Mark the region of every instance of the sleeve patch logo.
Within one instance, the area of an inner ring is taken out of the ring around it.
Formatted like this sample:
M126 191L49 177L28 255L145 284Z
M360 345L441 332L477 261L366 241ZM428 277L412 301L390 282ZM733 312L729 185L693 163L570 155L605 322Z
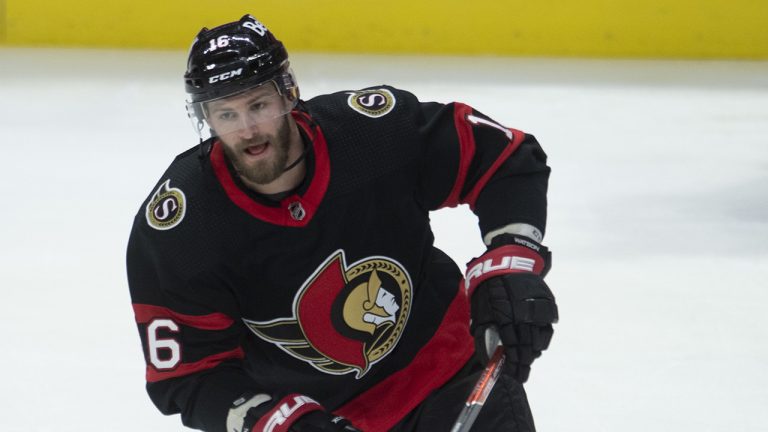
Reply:
M396 100L393 94L388 89L383 89L368 90L349 92L348 105L356 111L366 116L373 118L381 117L391 112L395 105Z
M168 230L173 228L179 224L183 219L186 211L186 200L185 195L179 188L170 188L170 178L163 183L153 195L146 207L146 220L151 227L158 230Z

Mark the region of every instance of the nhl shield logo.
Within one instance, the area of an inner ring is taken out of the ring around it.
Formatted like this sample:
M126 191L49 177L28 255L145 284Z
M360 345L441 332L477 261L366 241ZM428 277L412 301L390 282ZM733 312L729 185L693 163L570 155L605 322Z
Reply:
M349 93L348 104L351 108L360 113L372 118L382 117L392 111L395 105L395 96L387 89L382 88L380 89L358 91Z
M294 298L293 316L264 322L243 320L250 330L261 339L276 345L287 353L326 373L338 375L354 372L358 379L365 375L372 365L386 357L396 346L403 332L410 313L413 291L410 277L399 262L386 257L369 257L347 267L343 250L338 250L331 255L305 282Z
M160 230L168 230L176 226L183 220L186 210L186 199L184 194L179 188L170 188L170 178L163 183L153 195L146 207L146 220L151 227Z

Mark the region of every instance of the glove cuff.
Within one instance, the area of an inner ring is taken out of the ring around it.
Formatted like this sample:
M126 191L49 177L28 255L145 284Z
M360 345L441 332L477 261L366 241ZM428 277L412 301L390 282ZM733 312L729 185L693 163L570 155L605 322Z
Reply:
M486 253L468 263L464 281L465 290L470 298L478 285L491 277L513 273L526 273L544 276L550 268L550 253L547 248L531 240L524 237L505 234L494 238L492 245Z
M315 411L323 411L323 407L319 403L307 396L293 393L286 396L279 401L268 411L261 416L250 429L244 427L242 432L289 432L291 427L299 418L308 413Z

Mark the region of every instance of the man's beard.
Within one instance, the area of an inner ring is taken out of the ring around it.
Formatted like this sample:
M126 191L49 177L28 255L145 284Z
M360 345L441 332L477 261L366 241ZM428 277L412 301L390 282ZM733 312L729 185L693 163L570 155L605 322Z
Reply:
M271 183L283 174L288 161L290 144L290 130L289 123L284 116L284 120L278 128L276 135L272 137L267 137L273 154L269 157L249 164L244 163L242 159L246 158L242 153L247 147L265 142L264 136L257 136L247 140L243 140L237 144L235 151L224 146L225 152L239 175L246 180L255 184L262 185Z

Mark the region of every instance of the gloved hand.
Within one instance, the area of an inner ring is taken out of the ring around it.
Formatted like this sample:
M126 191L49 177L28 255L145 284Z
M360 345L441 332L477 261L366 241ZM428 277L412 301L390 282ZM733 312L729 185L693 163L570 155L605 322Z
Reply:
M290 428L290 432L362 432L354 427L346 418L329 413L325 411L314 411L299 418Z
M345 418L326 412L320 404L307 396L296 394L289 394L276 403L269 403L249 410L243 425L253 425L249 427L244 427L241 432L362 432L357 429Z
M476 353L485 364L496 346L487 346L492 340L488 335L497 330L500 342L505 348L506 362L516 380L523 384L528 378L531 364L548 347L553 334L552 324L558 321L558 311L554 296L543 279L550 266L550 254L547 248L525 237L506 234L494 238L486 254L469 262L465 283L471 299L471 330L475 339Z

